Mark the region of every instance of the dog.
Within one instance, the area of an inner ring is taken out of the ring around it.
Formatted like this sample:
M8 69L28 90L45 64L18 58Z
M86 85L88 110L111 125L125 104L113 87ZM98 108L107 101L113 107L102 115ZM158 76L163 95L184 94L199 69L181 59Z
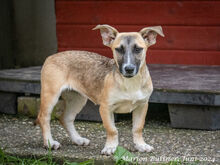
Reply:
M105 128L107 133L107 137L105 145L100 154L109 155L114 153L118 145L118 132L114 123L114 113L128 113L132 112L132 127L133 141L137 150L141 152L151 152L153 147L145 143L142 133L148 108L148 102L153 90L152 81L145 61L147 48L156 43L156 39L157 35L164 36L161 26L148 27L144 28L139 32L133 32L119 33L114 27L107 25L97 25L93 30L99 29L105 46L110 47L113 53L113 59L105 57L95 53L84 51L67 51L58 53L48 57L45 61L41 71L41 101L40 110L36 121L40 125L43 134L44 146L57 150L61 144L52 138L50 126L50 115L61 94L65 102L65 109L60 119L61 123L67 131L73 143L80 145L89 145L90 141L86 138L80 136L77 132L74 126L74 122L76 115L80 112L89 98L94 103L100 105L99 111Z

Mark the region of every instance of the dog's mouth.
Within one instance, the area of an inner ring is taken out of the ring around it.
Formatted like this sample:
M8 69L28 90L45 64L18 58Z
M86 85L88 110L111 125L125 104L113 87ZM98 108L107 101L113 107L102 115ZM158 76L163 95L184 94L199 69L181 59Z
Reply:
M123 70L121 71L120 71L123 76L123 77L127 78L131 78L135 76L137 73L137 71L136 70L131 73L132 72L129 73Z
M131 78L135 76L137 74L123 74L122 72L122 75L126 78Z

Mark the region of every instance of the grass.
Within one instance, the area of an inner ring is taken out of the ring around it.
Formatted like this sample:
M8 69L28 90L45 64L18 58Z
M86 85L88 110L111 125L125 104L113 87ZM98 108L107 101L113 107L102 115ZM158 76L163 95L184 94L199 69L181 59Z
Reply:
M53 158L51 149L49 149L48 154L45 156L41 158L32 157L28 158L23 158L15 156L13 156L6 154L0 147L0 165L57 165L62 163L64 165L93 165L95 164L94 160L90 160L78 163L79 162L70 162L66 160L58 161L60 162L57 161ZM137 165L139 164L137 159L138 159L135 155L129 152L129 151L122 147L118 146L114 154L113 153L113 157L115 161L115 165ZM202 163L200 162L185 162L178 160L180 161L171 161L167 163L162 163L162 165L196 165ZM155 165L157 164L159 163L155 163Z
M0 148L0 165L57 165L62 164L54 160L54 159L52 155L51 149L49 149L48 154L45 156L41 158L37 158L33 156L34 157L26 158L21 158L16 156L12 156L7 154ZM70 162L66 160L63 160L62 163L64 165L94 165L94 160L90 160L78 163L79 162Z

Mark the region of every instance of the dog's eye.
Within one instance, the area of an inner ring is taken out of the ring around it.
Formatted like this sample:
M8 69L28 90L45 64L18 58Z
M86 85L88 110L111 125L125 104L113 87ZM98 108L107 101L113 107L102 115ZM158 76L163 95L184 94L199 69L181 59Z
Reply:
M122 45L119 47L114 49L119 53L122 54L126 53L125 52L125 50L123 46Z
M142 48L141 48L136 45L135 45L133 50L134 52L134 53L138 54L139 53L144 49Z

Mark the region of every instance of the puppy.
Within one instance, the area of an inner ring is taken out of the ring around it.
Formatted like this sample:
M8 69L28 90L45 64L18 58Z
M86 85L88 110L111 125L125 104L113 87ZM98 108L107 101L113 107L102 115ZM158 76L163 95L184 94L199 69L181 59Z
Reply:
M135 32L119 33L115 28L108 25L97 25L93 30L99 29L101 34L104 45L110 47L113 53L113 59L108 58L91 52L83 51L67 51L55 54L47 58L42 68L41 75L41 105L37 120L41 127L45 146L49 148L49 144L54 149L58 149L61 144L52 138L50 126L50 119L51 113L60 96L65 100L65 110L61 117L61 123L66 129L73 143L80 145L87 145L91 142L78 134L74 126L74 121L76 116L82 109L89 98L94 103L100 105L100 114L107 133L107 139L104 147L101 153L106 155L110 155L114 153L118 144L118 133L114 123L114 113L128 113L132 112L132 118L133 126L132 130L133 136L133 141L137 150L141 152L150 152L154 148L145 143L142 134L148 107L148 101L153 89L151 78L145 61L147 48L156 43L157 34L164 36L161 26L143 28L140 32Z

